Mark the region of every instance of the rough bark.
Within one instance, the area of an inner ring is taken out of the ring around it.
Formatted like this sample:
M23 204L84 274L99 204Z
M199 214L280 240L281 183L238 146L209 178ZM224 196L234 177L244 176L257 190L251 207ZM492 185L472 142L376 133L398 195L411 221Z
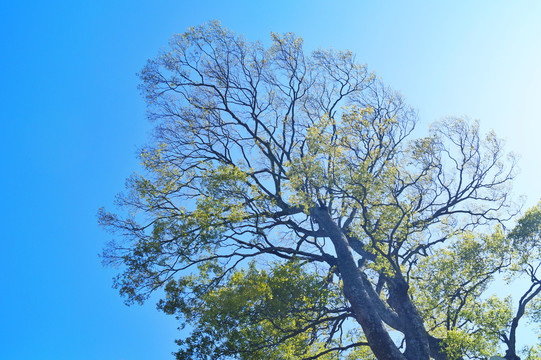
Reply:
M448 356L444 350L444 344L442 339L439 339L434 337L429 334L428 335L428 339L430 350L430 355L432 359L437 360L448 360ZM462 358L458 359L462 360Z
M421 356L428 358L430 351L428 335L424 327L423 321L417 310L409 297L408 290L409 286L401 274L398 271L393 278L387 281L390 294L389 303L398 314L404 325L403 332L405 336L406 346L405 356L410 360L421 359Z
M380 360L429 360L429 354L428 337L422 325L422 320L412 319L416 316L419 317L407 294L407 286L394 291L398 303L404 301L404 304L397 305L395 310L404 316L406 320L412 322L408 324L403 323L404 334L406 335L406 351L403 355L392 340L387 330L384 326L382 318L379 313L378 306L370 297L370 292L354 259L348 242L344 233L332 219L327 209L322 207L312 209L312 215L331 240L334 246L338 260L338 269L342 277L345 296L351 304L357 320L363 329L374 355ZM418 338L414 338L417 334Z

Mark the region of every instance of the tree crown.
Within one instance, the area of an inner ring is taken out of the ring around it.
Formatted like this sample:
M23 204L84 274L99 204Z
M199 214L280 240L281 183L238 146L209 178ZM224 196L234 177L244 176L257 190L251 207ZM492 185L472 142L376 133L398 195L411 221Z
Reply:
M106 263L124 266L114 282L129 303L144 301L153 291L162 288L166 291L158 306L167 313L175 314L192 327L192 335L179 341L178 359L235 357L243 359L308 358L446 359L486 355L497 349L498 339L512 319L510 300L480 297L495 274L515 264L508 238L498 226L515 212L508 193L516 164L513 156L505 153L500 140L492 133L482 136L477 123L461 118L449 118L434 123L426 137L413 138L417 115L403 99L356 61L353 53L321 49L305 55L300 37L273 34L271 47L253 43L213 22L172 37L170 46L143 68L141 90L149 106L149 118L155 122L154 143L140 151L145 175L133 175L127 182L128 193L118 196L118 206L127 209L125 217L101 210L100 223L119 234L121 242L112 242L103 254ZM514 238L528 238L527 219L513 233Z

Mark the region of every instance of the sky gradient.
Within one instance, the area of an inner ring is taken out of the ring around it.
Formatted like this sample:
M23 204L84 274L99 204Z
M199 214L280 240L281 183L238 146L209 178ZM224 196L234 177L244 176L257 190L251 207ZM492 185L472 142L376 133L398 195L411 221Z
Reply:
M97 226L96 211L103 205L111 210L115 195L123 189L125 179L140 168L136 158L137 148L147 141L151 125L145 120L145 107L137 89L137 71L166 44L172 34L213 19L251 40L269 41L270 32L293 32L304 38L306 50L322 48L350 49L390 86L399 91L419 113L421 132L433 121L446 116L463 115L479 120L483 129L493 129L506 140L506 148L522 156L514 193L526 195L525 208L535 205L541 197L540 135L541 127L541 2L537 1L297 1L164 1L32 1L4 2L0 7L0 66L2 77L0 91L0 150L4 157L0 187L3 203L1 214L3 259L0 263L2 294L0 298L0 359L81 360L115 359L120 360L172 359L177 321L156 311L152 300L143 306L126 307L111 285L115 270L102 268L98 255L111 236Z

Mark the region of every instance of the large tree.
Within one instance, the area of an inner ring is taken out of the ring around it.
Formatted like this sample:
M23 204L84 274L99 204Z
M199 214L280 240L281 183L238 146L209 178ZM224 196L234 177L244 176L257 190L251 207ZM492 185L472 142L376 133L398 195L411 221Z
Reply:
M114 282L129 303L144 301L152 292L164 289L158 307L167 313L177 315L185 328L177 359L405 359L412 360L481 357L497 351L498 341L505 338L513 317L509 301L480 296L496 274L514 264L512 246L500 225L515 212L508 195L514 172L514 159L503 151L501 141L493 134L481 135L477 123L454 117L434 123L424 137L413 137L417 116L399 94L384 85L348 52L318 50L309 55L303 52L301 39L291 34L273 34L270 47L248 41L213 22L173 37L168 48L141 70L142 88L155 129L152 143L140 151L145 174L132 176L127 183L127 192L117 198L123 215L100 211L100 222L119 236L104 250L104 262L122 267Z

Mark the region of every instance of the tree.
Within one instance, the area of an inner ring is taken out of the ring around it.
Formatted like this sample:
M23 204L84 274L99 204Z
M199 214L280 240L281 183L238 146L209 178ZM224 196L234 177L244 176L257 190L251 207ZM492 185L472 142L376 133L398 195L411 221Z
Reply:
M434 123L427 136L413 138L417 115L398 95L358 63L352 53L320 49L307 56L302 50L302 40L291 34L273 34L271 47L252 43L213 22L172 37L169 48L147 63L140 75L142 91L149 106L149 117L156 125L152 143L140 152L146 174L132 176L127 183L128 192L117 197L125 216L100 210L100 223L120 236L104 250L104 262L123 267L114 282L128 303L142 302L158 289L165 290L157 308L177 316L192 334L179 341L178 359L430 359L482 358L495 353L512 317L510 300L480 297L495 275L516 263L511 244L501 225L516 212L508 193L514 174L515 159L503 151L501 142L492 132L483 137L476 122L453 117Z
M541 322L541 297L538 296L541 292L541 275L538 273L541 266L541 202L535 207L530 209L519 219L517 224L513 230L509 233L509 238L512 242L512 249L516 258L515 265L509 270L519 275L525 275L529 279L530 283L518 301L518 305L515 315L511 320L508 327L508 333L500 332L501 339L507 347L506 356L507 360L519 360L516 347L517 333L519 322L529 309L529 315L535 324ZM541 344L526 350L527 359L541 359Z

